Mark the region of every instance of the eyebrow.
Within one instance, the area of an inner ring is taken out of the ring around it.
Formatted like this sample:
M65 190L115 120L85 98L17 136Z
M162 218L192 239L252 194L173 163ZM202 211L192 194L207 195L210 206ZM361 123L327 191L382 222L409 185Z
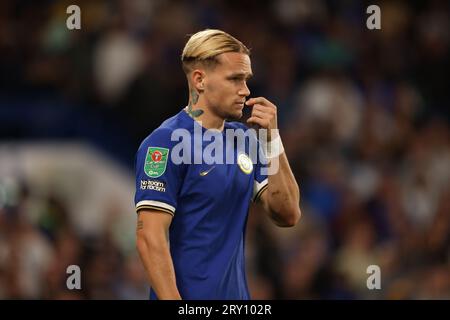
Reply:
M228 78L235 78L233 77L245 78L247 80L253 77L253 74L251 73L247 74L243 73L233 73L229 75Z

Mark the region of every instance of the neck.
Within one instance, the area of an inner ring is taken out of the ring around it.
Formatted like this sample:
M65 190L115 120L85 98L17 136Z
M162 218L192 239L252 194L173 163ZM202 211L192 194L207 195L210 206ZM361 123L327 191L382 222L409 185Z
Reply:
M195 121L201 122L202 126L207 129L216 129L222 131L224 126L225 119L222 118L213 113L210 108L205 102L202 95L199 95L196 91L192 90L190 92L189 103L185 110Z

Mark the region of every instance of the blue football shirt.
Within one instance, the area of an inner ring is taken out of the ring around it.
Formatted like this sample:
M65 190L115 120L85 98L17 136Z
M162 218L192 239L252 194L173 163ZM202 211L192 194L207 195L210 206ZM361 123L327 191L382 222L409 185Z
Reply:
M267 187L268 178L261 170L261 161L251 162L249 155L249 140L257 138L252 134L239 149L236 139L231 143L225 133L227 129L248 129L245 125L235 122L225 122L224 132L215 133L223 137L222 151L224 155L223 162L227 153L233 152L234 160L232 164L208 164L203 161L199 164L194 164L194 147L201 145L201 150L206 150L212 141L204 141L194 138L195 129L203 134L206 130L183 110L176 115L166 120L141 143L136 156L136 190L135 199L136 211L143 209L151 209L163 211L174 216L169 231L170 250L173 261L178 289L183 299L250 299L245 275L244 248L245 231L250 203L256 200ZM185 152L180 151L180 145L191 151L191 164L172 160L175 153L183 156L190 156ZM177 129L189 134L186 138L173 141L173 133ZM150 299L157 299L155 293L151 290Z

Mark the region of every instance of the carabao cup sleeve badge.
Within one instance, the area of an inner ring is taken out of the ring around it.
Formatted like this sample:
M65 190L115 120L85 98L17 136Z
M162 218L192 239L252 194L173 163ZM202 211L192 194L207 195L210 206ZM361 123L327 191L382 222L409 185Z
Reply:
M144 166L144 171L146 175L152 178L157 178L163 175L166 170L169 152L169 149L165 148L155 147L149 147L146 156Z

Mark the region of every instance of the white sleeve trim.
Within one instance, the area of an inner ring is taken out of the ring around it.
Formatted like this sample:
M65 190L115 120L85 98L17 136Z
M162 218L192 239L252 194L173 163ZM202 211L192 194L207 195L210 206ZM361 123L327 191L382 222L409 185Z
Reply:
M255 180L254 182L254 186L252 200L255 201L255 198L258 194L260 190L268 184L268 178L267 178L260 183L259 182Z
M142 206L149 206L160 207L169 210L174 213L175 211L175 207L163 202L151 200L141 200L143 201L139 201L136 205L136 209L137 209Z

